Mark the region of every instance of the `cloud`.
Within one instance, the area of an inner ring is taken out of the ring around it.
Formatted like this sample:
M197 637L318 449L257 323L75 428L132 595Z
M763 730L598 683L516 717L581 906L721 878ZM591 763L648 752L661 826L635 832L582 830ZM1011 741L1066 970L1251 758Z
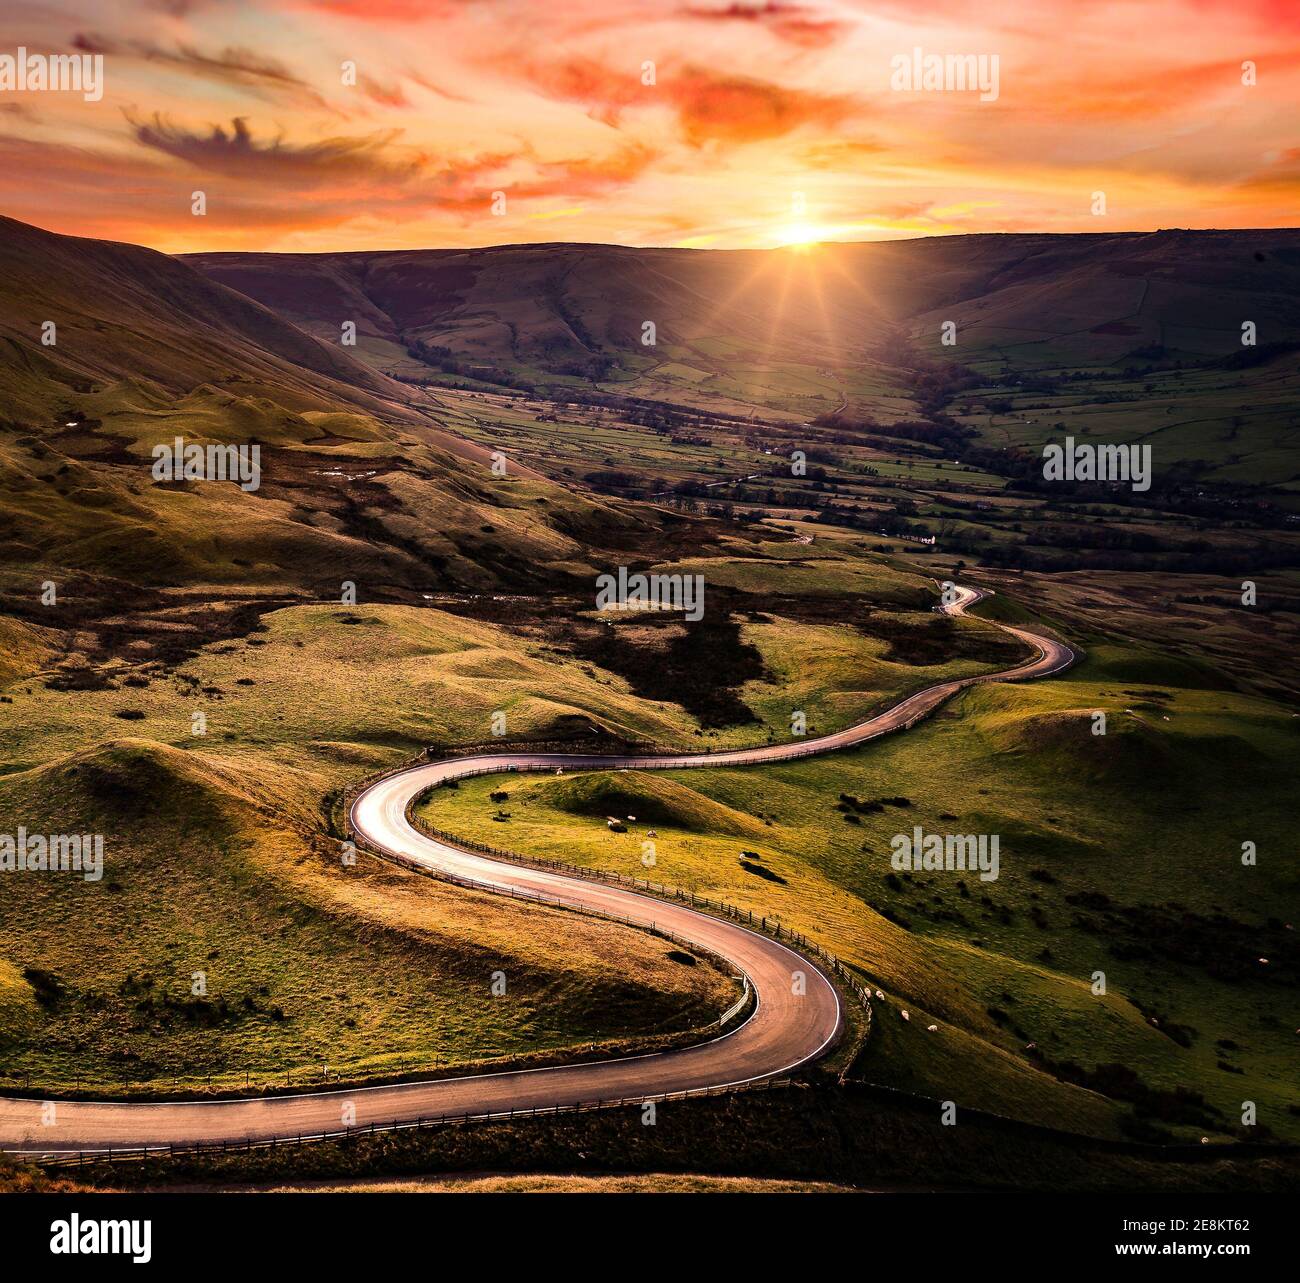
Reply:
M615 72L596 59L576 56L551 61L519 63L512 56L501 64L507 71L517 71L540 92L552 99L583 105L596 119L617 126L625 109L635 104L654 104L655 90L643 85L639 77L628 72Z
M656 149L640 144L630 144L607 156L575 158L536 164L536 178L520 183L515 190L525 195L553 195L588 196L632 183L650 168L660 156Z
M282 171L273 167L304 150L281 144L273 153L250 136L241 144L238 129L215 131L226 136L220 170L227 179L216 198L219 217L196 219L190 212L187 195L179 201L173 150L153 148L123 152L41 143L0 133L0 175L41 172L40 187L11 185L4 188L6 214L71 234L127 240L176 251L198 245L255 248L298 233L326 235L362 224L376 232L422 221L436 208L468 225L477 216L486 221L491 192L520 157L517 152L485 153L411 168L373 166L364 171L324 168L301 180L298 172L276 182ZM555 166L537 193L565 191L561 166ZM172 142L210 139L170 128ZM294 185L311 187L311 200L292 199ZM260 159L229 161L242 148ZM144 127L155 131L159 126L150 120Z
M5 101L0 103L0 112L9 117L31 124L39 122L39 117L30 105L16 101Z
M293 192L312 191L312 205L336 206L340 223L362 212L408 221L435 209L469 218L487 211L493 190L504 190L513 201L560 197L571 200L607 193L636 181L658 159L658 151L644 144L629 143L605 155L579 155L544 161L527 145L438 158L398 145L396 130L352 138L334 137L311 143L292 143L282 135L258 137L245 117L201 131L179 126L156 113L145 120L127 115L136 141L146 149L236 182L222 200L289 205Z
M1236 185L1233 191L1256 199L1265 198L1295 207L1300 198L1300 147L1293 147L1269 157L1265 165Z
M406 107L410 105L399 82L386 85L365 73L361 73L357 79L357 86L374 102L387 107Z
M386 131L356 138L330 138L314 143L296 145L286 142L281 135L259 143L252 134L244 117L233 118L229 129L214 124L205 135L172 124L157 113L145 121L128 113L127 118L138 143L186 162L200 169L253 181L284 183L292 180L300 186L320 182L368 177L403 180L418 174L422 159L392 160L385 154L399 131Z
M619 127L629 109L668 105L675 114L682 137L694 148L708 143L738 144L775 139L808 124L834 128L860 110L849 96L825 94L740 75L721 74L690 66L674 70L670 65L657 68L657 84L645 87L637 74L613 70L592 58L567 58L551 62L525 63L518 71L535 88L550 98L579 104L602 122ZM518 65L512 59L504 65L513 72Z
M391 22L416 23L450 16L469 6L466 0L393 0L306 0L307 7L339 16L367 22Z
M222 0L146 0L146 7L166 15L172 18L185 18L193 14L215 7Z
M93 110L69 95L0 106L0 204L43 225L188 249L215 241L306 249L372 243L476 243L514 236L557 216L576 238L766 243L780 192L806 190L818 221L857 235L890 234L890 224L933 231L942 219L973 230L1035 225L1051 231L1094 227L1079 194L1110 185L1127 225L1276 225L1293 221L1300 189L1293 123L1300 82L1300 7L1295 0L1157 0L1117 25L1114 0L1024 0L1012 17L975 0L785 0L565 0L265 0L259 6L222 0L70 0L36 6L23 22L27 46L66 49L73 31L77 50L110 54L109 94L130 111ZM965 94L891 95L887 89L890 52L914 45L1000 54L1001 99L978 106ZM185 198L192 186L205 186L221 218L193 219ZM509 220L486 216L496 189L511 193ZM1241 85L1240 60L1258 62L1258 86ZM356 60L357 86L341 85L338 66ZM655 63L657 84L642 84L643 62ZM1061 32L1068 17L1070 56L1061 57Z
M848 96L824 94L735 75L719 75L692 67L669 79L664 89L676 109L685 140L697 147L711 142L740 144L771 140L810 124L831 130L858 112L858 107Z
M245 48L229 47L215 53L205 53L193 45L180 43L171 48L143 39L114 40L95 32L77 32L72 41L72 47L86 53L97 53L113 58L133 58L185 74L253 91L263 97L275 96L322 108L327 106L322 96L309 82L291 72L283 63Z
M474 100L469 96L450 90L416 70L412 70L408 68L405 73L405 78L434 94L450 102L463 103L470 103Z
M1080 124L1111 119L1143 121L1205 109L1213 104L1234 98L1247 105L1255 89L1242 85L1242 57L1206 62L1192 62L1170 67L1144 67L1138 75L1131 66L1105 72L1081 67L1073 79L1026 80L1027 107L1037 112ZM1292 76L1300 67L1300 50L1276 51L1260 59L1269 77Z
M853 21L802 5L771 0L761 3L749 3L734 1L721 7L690 6L679 11L682 16L691 20L718 23L734 23L743 22L762 27L783 40L810 49L828 47L853 28Z
M493 190L503 190L511 202L553 198L576 199L603 195L636 181L658 158L654 149L631 143L606 156L563 158L551 161L540 160L529 150L484 154L449 165L422 188L429 201L443 209L456 211L469 218L486 209Z
M804 148L800 154L800 161L810 169L825 170L841 170L850 169L863 162L876 159L890 150L886 145L873 139L844 138L817 141Z

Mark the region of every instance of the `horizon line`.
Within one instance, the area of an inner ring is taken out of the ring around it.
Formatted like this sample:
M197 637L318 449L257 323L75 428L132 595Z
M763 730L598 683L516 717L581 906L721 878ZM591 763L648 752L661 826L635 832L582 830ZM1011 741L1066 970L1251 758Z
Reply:
M292 250L262 249L165 251L141 241L119 240L61 232L0 212L0 218L56 237L106 244L124 244L152 250L172 258L265 255L281 257L339 257L378 254L429 253L461 254L520 249L616 249L634 252L657 252L735 254L806 253L809 249L850 248L918 241L963 240L1006 237L1068 239L1157 236L1173 233L1197 235L1248 235L1275 232L1300 232L1300 224L1243 228L1221 227L1185 227L1131 228L1101 231L984 231L909 235L859 240L827 240L763 247L721 247L678 245L631 245L616 241L506 241L474 246L369 247L362 249L334 249Z

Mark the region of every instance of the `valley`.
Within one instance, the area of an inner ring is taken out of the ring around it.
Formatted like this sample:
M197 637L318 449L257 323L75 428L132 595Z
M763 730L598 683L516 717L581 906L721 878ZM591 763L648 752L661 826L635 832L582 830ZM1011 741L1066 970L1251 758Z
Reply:
M1285 803L1294 782L1300 577L1294 409L1300 375L1300 244L1294 231L965 237L765 252L562 246L330 255L164 254L60 236L1 222L0 623L0 828L104 835L103 883L0 879L0 1079L8 1089L79 1098L200 1099L565 1063L689 1042L737 998L735 975L703 952L686 964L658 938L605 921L440 883L362 852L343 863L348 791L396 765L484 749L598 754L751 750L844 731L926 688L1015 667L1031 652L1002 623L1077 647L1080 663L1033 685L974 685L906 733L807 760L705 770L469 778L418 803L423 823L518 855L645 879L642 841L655 842L654 879L773 920L833 951L874 995L871 1028L802 1078L832 1096L858 1083L1093 1139L1149 1146L1300 1142L1293 1096L1296 884ZM890 838L914 827L1000 835L998 880L891 869ZM1082 444L1150 447L1150 489L1045 479L1042 448L1069 435ZM175 441L259 447L260 484L152 477L152 449ZM702 614L596 610L599 575L701 575ZM991 591L967 616L937 612L946 582ZM50 316L60 339L43 349L37 322Z

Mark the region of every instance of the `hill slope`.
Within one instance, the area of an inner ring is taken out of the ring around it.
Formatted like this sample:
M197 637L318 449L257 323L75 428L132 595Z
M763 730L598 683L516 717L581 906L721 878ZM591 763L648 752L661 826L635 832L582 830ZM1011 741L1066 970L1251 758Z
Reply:
M172 392L188 391L201 383L239 382L254 396L273 391L280 403L295 409L326 409L342 404L413 417L396 404L407 399L404 389L352 359L343 348L314 339L266 307L217 284L178 259L138 246L56 235L7 218L0 218L0 387L9 415L25 417L52 408L51 397L76 391L98 381L128 378L152 380ZM54 345L44 345L41 327L48 321L56 325Z
M484 588L554 577L545 565L581 560L589 547L656 539L664 523L658 515L568 493L515 462L505 478L493 475L491 450L457 438L421 405L421 395L352 357L335 328L329 342L311 336L272 311L175 259L140 247L59 236L0 218L0 541L16 593L29 597L31 583L91 575L153 588L197 583L263 585L337 597L344 581L373 598L432 588ZM219 481L157 482L151 475L152 449L176 439L259 446L262 484L251 491ZM51 321L54 344L41 343Z
M558 244L480 249L331 254L195 254L186 259L214 279L254 297L316 335L333 334L341 320L354 319L362 333L403 348L419 340L469 360L539 368L558 375L602 357L634 371L648 354L640 339L644 320L656 322L658 347L718 340L712 355L831 361L882 352L901 329L927 335L945 318L978 331L978 343L1076 336L1079 355L1118 354L1154 341L1219 354L1240 344L1239 318L1255 320L1262 334L1300 327L1300 231L1261 231L959 236L878 243L821 245L805 256L784 251L711 251Z

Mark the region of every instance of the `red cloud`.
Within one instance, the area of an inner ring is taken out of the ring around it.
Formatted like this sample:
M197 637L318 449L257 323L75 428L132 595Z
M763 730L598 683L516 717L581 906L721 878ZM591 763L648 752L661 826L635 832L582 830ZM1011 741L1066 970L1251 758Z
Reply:
M689 7L681 11L683 16L699 21L730 22L742 21L762 26L786 41L808 48L820 48L831 44L852 27L852 23L842 18L826 15L803 5L767 0L763 3L745 3L735 0L721 8Z
M695 147L712 141L735 144L767 140L785 135L809 123L832 128L854 114L857 106L848 97L822 94L738 76L717 75L697 69L688 69L663 86L677 110L684 137Z
M524 66L523 74L537 89L550 98L581 104L594 116L607 124L616 125L624 109L636 103L654 103L654 89L642 85L639 77L626 72L614 72L591 58L572 57L551 62L531 63ZM513 61L507 66L513 69Z
M630 145L607 157L578 158L538 164L536 179L516 185L511 189L522 195L566 195L572 197L589 195L633 182L659 157L654 149L640 145Z
M445 17L466 6L450 0L306 0L308 7L363 21L421 22L428 19Z
M638 73L613 71L593 59L571 58L555 62L530 64L523 67L523 76L548 97L581 104L598 119L615 126L629 107L667 103L675 110L684 138L695 147L710 142L738 144L777 138L809 123L832 127L856 113L858 105L846 95L827 95L742 76L718 74L689 66L675 72L660 67L656 86L643 86Z

